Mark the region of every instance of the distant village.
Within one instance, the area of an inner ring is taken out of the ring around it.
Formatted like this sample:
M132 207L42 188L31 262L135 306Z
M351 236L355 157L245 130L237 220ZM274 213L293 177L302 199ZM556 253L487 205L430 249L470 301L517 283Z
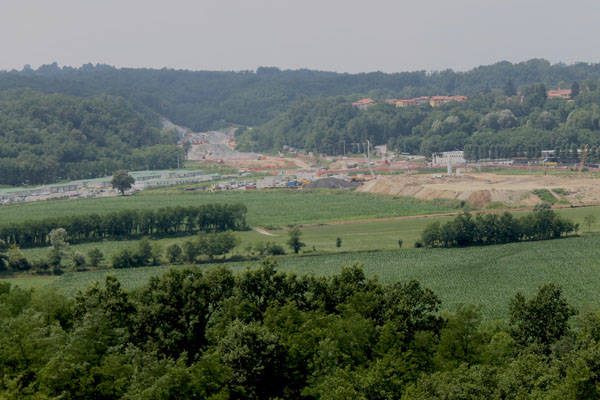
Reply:
M383 102L394 105L397 107L403 107L416 106L428 104L432 107L437 107L453 101L461 102L468 100L467 96L421 96L421 97L402 99L388 99ZM365 98L352 103L352 105L362 110L367 109L368 107L378 104L375 100L369 98Z
M395 105L397 107L401 107L418 106L428 104L432 107L438 107L453 101L460 102L466 101L468 97L463 95L443 96L440 95L436 96L422 96L413 98L399 99L388 99L384 100L384 103ZM551 99L556 98L565 99L569 100L571 96L571 89L560 89L556 90L551 90L547 91L547 98ZM379 103L371 98L366 98L353 102L352 105L357 108L363 110Z

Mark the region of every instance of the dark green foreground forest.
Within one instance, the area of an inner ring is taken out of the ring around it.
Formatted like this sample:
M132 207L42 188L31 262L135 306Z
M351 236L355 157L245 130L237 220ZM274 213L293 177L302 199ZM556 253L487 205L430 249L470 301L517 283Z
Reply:
M277 272L275 265L267 260L262 267L235 275L225 267L204 271L197 269L173 269L134 292L124 292L113 277L69 299L54 292L24 290L0 283L0 397L10 399L243 399L566 399L599 398L600 382L600 311L591 311L575 316L575 310L566 303L559 285L545 284L532 299L516 293L510 301L509 320L482 323L476 307L463 305L454 314L439 313L440 301L436 294L412 280L387 286L365 277L360 266L349 267L330 277L299 276Z

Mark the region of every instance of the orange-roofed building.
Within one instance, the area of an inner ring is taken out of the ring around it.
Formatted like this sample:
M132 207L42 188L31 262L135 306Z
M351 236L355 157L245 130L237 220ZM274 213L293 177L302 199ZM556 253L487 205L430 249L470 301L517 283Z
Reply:
M456 101L460 102L465 101L467 100L467 96L434 96L430 98L430 105L433 107L437 107L447 103L451 101Z
M420 97L407 99L398 99L395 104L397 108L398 107L416 106L428 103L429 101L429 97L425 96Z
M555 98L570 99L571 95L571 90L569 89L564 89L562 90L549 90L547 93L547 98Z
M376 103L373 99L367 98L357 101L352 103L352 105L362 110L366 109L371 106L376 104Z

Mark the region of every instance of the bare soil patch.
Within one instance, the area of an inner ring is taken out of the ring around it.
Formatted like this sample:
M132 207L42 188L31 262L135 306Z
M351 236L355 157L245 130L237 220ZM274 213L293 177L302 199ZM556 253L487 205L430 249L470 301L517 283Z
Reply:
M532 206L543 201L533 191L539 189L546 189L560 201L567 202L573 205L584 205L597 204L600 200L600 179L589 177L568 177L529 175L500 175L488 173L476 173L459 176L424 175L409 174L390 176L368 182L356 190L363 192L415 197L422 199L433 199L440 198L464 200L479 207L483 207L491 202L500 202L510 206Z

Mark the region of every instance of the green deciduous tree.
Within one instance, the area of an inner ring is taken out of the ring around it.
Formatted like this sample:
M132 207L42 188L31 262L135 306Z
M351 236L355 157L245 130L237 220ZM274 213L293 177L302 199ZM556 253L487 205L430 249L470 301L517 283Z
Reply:
M88 258L90 265L94 267L98 267L104 258L104 254L97 248L92 248L88 253Z
M135 180L127 171L123 170L117 170L113 175L111 182L112 188L119 190L123 196L125 191L131 188L135 181Z
M562 293L562 288L554 284L546 284L540 287L536 296L528 301L523 294L519 293L510 301L510 314L511 332L516 341L522 344L536 343L546 347L557 341L562 337L570 333L568 321L576 313L575 309L568 304Z
M174 264L178 263L182 261L183 253L182 248L176 243L172 243L166 247L166 257L168 262L172 264Z
M207 255L211 261L216 255L225 255L235 248L239 242L239 239L230 232L223 232L219 233L213 233L201 235L197 240L197 245L201 254Z
M296 227L296 228L291 229L288 234L289 238L288 237L287 245L297 254L302 247L306 246L306 244L302 242L301 243L300 237L301 239L301 233L300 229Z

